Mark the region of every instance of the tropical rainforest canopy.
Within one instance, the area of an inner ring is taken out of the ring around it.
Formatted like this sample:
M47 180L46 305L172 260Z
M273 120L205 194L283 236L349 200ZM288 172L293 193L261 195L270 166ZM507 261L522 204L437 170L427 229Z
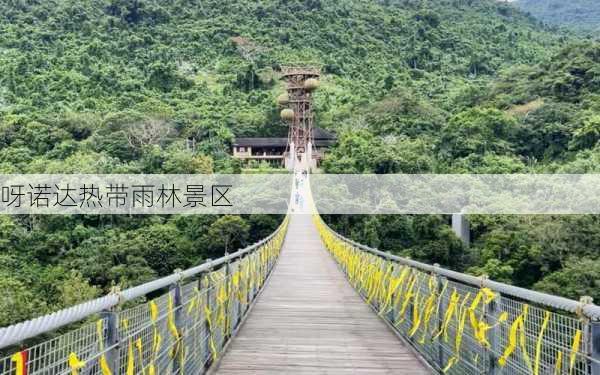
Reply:
M278 77L281 64L297 62L322 66L323 78L316 99L317 125L337 134L338 140L322 166L327 173L598 173L600 167L600 44L566 33L555 32L510 4L489 0L266 0L258 2L249 0L12 0L0 2L0 173L240 173L240 165L228 155L233 137L282 135L288 131L279 119L276 98L284 89ZM9 293L0 300L0 326L80 302L108 291L114 285L128 287L223 254L226 244L237 248L270 234L281 218L269 216L89 216L0 216L0 289ZM600 216L472 216L473 244L468 249L452 234L445 216L327 216L334 228L364 243L424 261L570 297L593 295L600 301ZM139 129L153 129L151 136ZM185 142L195 138L194 148Z
M573 29L590 35L597 34L600 30L600 2L593 0L571 0L567 1L559 0L515 0L515 4L525 11L530 13L534 16L552 25L566 26Z

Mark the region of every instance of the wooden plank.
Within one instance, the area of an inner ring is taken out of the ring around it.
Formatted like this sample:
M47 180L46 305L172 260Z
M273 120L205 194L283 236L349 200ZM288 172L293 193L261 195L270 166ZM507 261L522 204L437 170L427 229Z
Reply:
M241 330L232 342L216 370L217 374L406 374L430 374L428 370L365 303L352 288L326 250L309 215L292 215L281 256L265 289Z

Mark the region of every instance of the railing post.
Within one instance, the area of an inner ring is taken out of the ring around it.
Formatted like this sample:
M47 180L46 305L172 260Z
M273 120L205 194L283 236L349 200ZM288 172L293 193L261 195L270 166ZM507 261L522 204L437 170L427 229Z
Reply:
M262 269L261 279L262 277L261 289L263 287L267 277L268 273L268 266L269 268L268 258ZM264 249L265 253L268 253L269 249L266 248Z
M228 260L224 267L225 278L224 276L225 290L227 297L224 302L225 306L225 320L226 318L225 327L225 331L223 335L223 343L227 342L230 336L230 332L232 331L233 315L232 308L231 310L232 305L230 300L231 298L231 290L232 286L230 261Z
M396 289L392 294L390 304L391 302L390 310L388 315L388 319L392 325L393 326L395 327L394 323L395 324L397 312L397 306L395 305L396 295L398 294L398 290ZM394 267L392 275L394 276L394 278L399 276L399 264L395 262L394 263ZM397 287L400 288L401 286Z
M235 292L233 296L234 301L234 305L236 308L236 318L234 324L234 329L237 329L242 316L242 305L239 297L241 288L242 281L241 274L241 266L243 258L240 258L237 263L235 272L238 274L238 283Z
M246 304L248 305L253 301L254 297L254 292L256 281L254 277L254 270L253 261L254 253L250 253L247 255L248 259L248 282L249 284L252 279L252 282L247 289L248 290L246 298Z
M183 338L183 314L181 284L181 276L177 281L169 287L169 292L172 293L173 303L173 308L174 320L175 326L179 334L179 341L175 344L177 349L175 358L173 358L173 373L177 374L181 372L182 370L181 366L183 365L180 360L181 351L183 350L184 341ZM175 273L180 275L181 270L177 269Z
M258 294L260 278L260 257L258 253L259 252L253 252L251 256L255 257L254 258L255 266L256 273L254 275L254 280L253 287L251 293L251 297L249 301L249 302L253 302Z
M206 309L211 310L210 283L209 274L210 276L211 269L208 270L200 274L198 282L200 287L200 292L203 297L205 305L201 307L202 309L201 316L203 317L202 334L201 340L202 344L202 367L206 371L209 367L211 363L210 340L211 333L209 323L207 320ZM212 261L210 258L205 261L208 263Z
M437 270L441 266L437 263L433 265L433 272L437 275L438 279L437 290L438 288L439 299L438 303L439 305L439 309L436 309L436 316L437 328L436 335L440 333L443 327L443 321L447 307L447 303L444 298L444 295L440 294L443 292L443 286L448 280L443 276L441 276ZM445 364L445 357L442 340L443 340L443 335L440 334L435 340L437 348L437 364L440 369L444 368Z
M350 282L348 269L347 269L346 265L338 263L337 258L335 261L338 266L339 270L340 268L341 270L344 275L348 280ZM341 242L341 246L343 247L344 251L346 251L350 252L352 250L350 250L347 242L342 240L338 238ZM331 254L332 254L328 248L327 251ZM351 284L353 288L354 287L356 286Z
M248 273L245 275L244 284L245 293L243 294L244 298L244 300L240 305L241 312L241 316L245 315L248 309L248 306L250 298L250 294L251 292L249 286L251 276L250 275L250 270L249 265L250 263L248 254L246 254L243 259L246 260L247 258L247 266ZM240 260L240 267L241 267L242 263ZM240 285L241 283L241 278L240 280ZM239 268L242 270L243 268Z
M590 352L592 361L591 362L591 375L600 375L600 321L592 321L589 323L590 327L590 341L591 345Z
M383 285L384 289L385 290L389 289L391 281L391 279L395 272L395 264L388 258L384 258L384 263L382 267L382 271L385 276L387 269L391 264L392 268L392 272L390 274L390 279L386 280L382 279L385 283L387 280L387 284ZM385 307L385 294L384 294L382 299L378 302L378 307L377 307L379 311L382 311L382 308ZM391 255L391 252L387 251L386 254ZM385 319L384 315L381 316Z
M418 272L415 268L411 268L411 277L415 277L414 289L412 291L413 295L408 304L405 313L407 317L404 322L407 324L406 330L404 333L408 341L414 344L414 339L409 334L414 322L415 317L414 312L416 293L419 290L420 286L418 282Z
M497 375L501 373L501 368L498 364L498 355L501 351L500 344L500 340L502 327L499 322L499 318L501 313L501 301L502 297L500 293L496 291L495 297L486 308L487 308L485 316L488 325L492 327L488 336L490 345L488 352L488 374L493 375Z
M119 371L119 344L120 340L119 333L119 321L118 312L110 310L100 313L100 318L104 320L105 324L106 334L104 338L103 346L105 351L105 359L112 373L116 375Z

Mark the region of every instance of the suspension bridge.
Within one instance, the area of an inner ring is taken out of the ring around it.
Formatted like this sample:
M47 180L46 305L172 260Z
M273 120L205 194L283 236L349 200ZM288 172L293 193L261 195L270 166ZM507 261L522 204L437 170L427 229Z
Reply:
M268 374L430 374L600 375L600 308L587 297L577 301L528 290L395 256L347 239L329 228L313 206L308 177L291 192L289 213L275 232L258 243L223 257L126 290L113 290L111 294L44 316L0 329L0 375L59 375ZM318 86L319 70L290 67L283 70L289 91L278 102L289 107L282 111L282 117L291 122L285 165L296 173L315 167L320 156L313 153L311 94Z
M309 213L296 207L273 234L258 243L221 258L127 290L113 292L103 297L45 316L0 329L0 347L6 355L0 359L0 375L57 374L145 375L168 374L343 374L347 373L382 374L563 374L600 375L600 307L585 299L577 301L524 289L402 258L353 242L331 230L316 212Z

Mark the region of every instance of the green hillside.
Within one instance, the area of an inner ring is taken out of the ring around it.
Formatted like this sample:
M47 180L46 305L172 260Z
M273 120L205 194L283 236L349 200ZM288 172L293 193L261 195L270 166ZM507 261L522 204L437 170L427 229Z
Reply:
M598 173L600 169L600 44L586 42L567 45L548 61L532 65L516 65L501 71L496 79L479 85L470 82L447 110L424 97L418 98L401 88L382 101L369 105L355 121L362 121L361 131L349 126L340 132L340 142L324 165L329 172L380 173ZM359 241L429 262L435 262L476 274L486 274L494 279L574 298L589 294L599 299L600 262L598 234L600 216L471 216L473 242L471 248L464 248L448 227L448 218L437 216L394 216L328 217L337 229Z
M298 61L322 64L326 77L319 104L320 124L325 127L334 127L359 107L384 96L395 87L408 87L441 103L465 82L492 75L506 62L532 63L544 58L558 45L560 38L546 33L511 8L491 1L441 1L425 5L411 1L394 2L346 1L341 4L322 1L203 1L181 0L165 3L157 0L84 1L55 0L38 3L19 1L0 4L2 39L0 43L1 111L5 127L25 127L32 120L67 132L52 132L48 147L41 144L34 157L42 157L54 146L67 149L44 157L54 159L85 150L99 153L118 169L149 172L148 167L135 162L140 156L119 141L123 124L144 117L167 118L177 125L175 137L195 136L201 140L200 150L224 163L226 145L234 133L247 135L282 131L272 97L279 91L277 73L279 64ZM87 112L85 123L73 129L58 123ZM48 163L32 162L23 167L28 171L42 171ZM1 157L2 170L24 170ZM242 54L233 39L242 43Z
M320 0L171 0L13 0L0 2L0 173L188 173L239 172L241 166L228 155L233 136L285 134L286 129L278 117L275 98L283 89L278 79L281 64L297 62L321 65L324 75L316 100L319 126L335 131L340 140L323 167L329 172L455 172L596 171L599 164L599 46L550 32L512 6L489 0L350 0L337 2ZM225 244L214 240L227 235L232 246L242 246L268 234L277 224L278 218L263 216L225 217L57 217L1 216L0 221L0 288L11 292L11 300L23 301L16 306L0 306L0 326L74 303L109 290L112 284L129 286L223 253ZM376 246L412 256L530 286L543 279L542 289L561 284L581 262L592 262L584 269L600 274L594 236L583 238L576 229L597 230L596 218L557 220L539 217L539 237L528 234L534 222L519 218L482 218L475 222L475 250L463 249L439 216L330 218L338 227ZM157 125L162 136L146 141L135 132L140 123ZM546 244L542 229L550 231L555 224L564 236ZM193 137L199 142L196 150L187 149L184 140ZM552 244L561 258L541 254ZM501 268L492 261L507 252ZM519 281L530 263L535 270ZM576 239L581 252L569 252ZM581 291L566 290L563 294L573 296Z
M600 3L595 0L571 0L567 1L559 0L516 0L516 4L523 10L544 21L551 24L565 26L587 32L596 32L600 31Z

